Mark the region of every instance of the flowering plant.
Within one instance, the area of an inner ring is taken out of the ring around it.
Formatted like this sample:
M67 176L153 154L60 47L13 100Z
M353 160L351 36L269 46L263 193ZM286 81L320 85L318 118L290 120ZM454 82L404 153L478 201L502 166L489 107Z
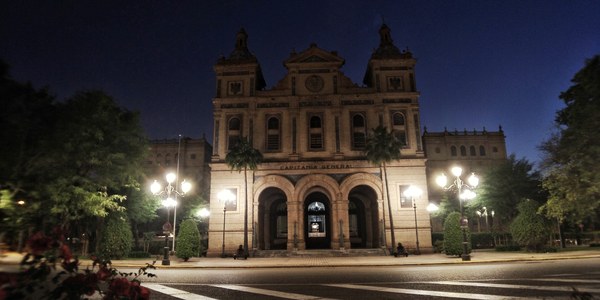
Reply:
M80 271L78 258L73 256L70 248L59 230L55 230L53 238L41 232L34 234L27 242L29 252L22 258L20 271L16 273L0 273L0 299L79 299L98 295L105 299L149 299L149 290L141 285L140 276L155 277L155 275L146 271L150 269L155 269L154 262L140 268L137 272L123 273L112 267L110 260L103 260L92 256L92 265Z

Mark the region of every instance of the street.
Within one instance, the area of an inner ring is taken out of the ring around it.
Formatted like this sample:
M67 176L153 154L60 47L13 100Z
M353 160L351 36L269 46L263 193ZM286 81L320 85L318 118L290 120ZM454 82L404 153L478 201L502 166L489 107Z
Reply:
M201 269L159 269L151 271L158 277L150 279L144 278L142 285L151 289L151 299L351 299L502 299L535 298L569 299L575 287L580 294L589 293L595 297L600 297L600 260L596 258L530 262L491 263L456 265L401 266L385 267L329 267L283 268Z

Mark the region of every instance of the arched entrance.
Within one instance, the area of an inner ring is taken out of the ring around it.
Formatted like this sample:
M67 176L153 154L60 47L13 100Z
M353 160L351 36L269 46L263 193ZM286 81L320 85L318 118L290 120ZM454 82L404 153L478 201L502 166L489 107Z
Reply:
M352 189L349 194L349 203L348 210L349 222L350 240L352 248L375 248L379 247L379 230L377 198L375 191L370 187L362 185Z
M330 202L327 196L320 192L313 192L307 196L304 203L305 229L304 235L306 243L306 249L331 249L331 209Z
M288 236L287 200L287 199L283 191L277 188L272 187L264 190L259 196L258 219L258 241L257 248L263 250L269 250L286 249Z

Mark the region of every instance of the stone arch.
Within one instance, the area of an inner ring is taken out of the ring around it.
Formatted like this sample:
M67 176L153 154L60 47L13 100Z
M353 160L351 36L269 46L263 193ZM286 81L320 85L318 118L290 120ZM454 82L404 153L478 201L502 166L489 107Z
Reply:
M308 215L306 213L309 198L312 200L314 195L322 194L327 200L326 205L328 209L326 220L328 227L327 235L326 239L329 244L325 248L333 248L337 237L341 235L338 225L338 220L345 217L340 215L340 211L346 214L348 213L339 209L340 198L339 185L332 177L322 174L311 174L300 179L296 185L295 193L293 197L297 200L298 206L294 207L297 218L298 233L302 240L299 243L301 247L306 247L310 242L306 240L308 227L307 222ZM288 210L288 214L292 213Z
M340 185L340 189L341 195L343 199L348 199L348 195L353 188L359 185L365 185L371 187L375 191L377 195L377 199L383 199L382 192L382 182L380 177L367 173L356 173L344 179Z
M382 243L381 239L384 213L383 206L382 181L378 176L367 173L357 173L350 176L343 181L340 186L342 197L347 202L348 218L348 231L347 235L350 240L351 248L378 248Z
M255 241L255 247L259 249L272 249L277 248L281 249L280 241L286 236L279 234L273 229L278 227L276 222L279 214L273 212L274 205L278 205L279 200L275 201L273 197L282 199L287 207L287 218L288 228L286 245L282 248L289 248L293 241L293 233L289 231L294 229L288 225L295 223L296 214L294 209L299 203L292 198L294 191L294 186L287 178L277 175L266 175L257 179L254 185L254 195L253 212L255 223L253 224ZM282 197L275 196L278 194L284 195Z

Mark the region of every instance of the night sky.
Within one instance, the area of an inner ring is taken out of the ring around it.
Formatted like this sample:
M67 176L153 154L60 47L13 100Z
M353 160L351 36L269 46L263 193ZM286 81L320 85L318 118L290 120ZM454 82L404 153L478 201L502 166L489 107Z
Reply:
M198 138L204 135L212 142L212 98L215 94L215 76L212 68L221 54L228 56L234 47L236 33L243 27L249 35L248 46L259 60L269 89L282 79L286 71L282 63L292 51L302 52L313 42L325 50L335 51L347 61L341 71L361 86L370 54L379 44L378 29L384 21L390 28L395 45L401 49L409 49L417 59L416 82L421 95L421 124L431 131L474 129L497 130L501 124L505 132L508 152L535 162L539 161L538 145L552 132L555 112L564 106L557 96L570 86L573 75L584 66L584 60L600 53L600 1L508 1L504 0L452 1L251 1L121 1L20 1L0 1L0 57L10 65L12 77L20 81L31 81L36 88L47 86L61 100L80 90L101 89L113 96L120 105L141 113L143 127L150 139L176 138L178 134Z

